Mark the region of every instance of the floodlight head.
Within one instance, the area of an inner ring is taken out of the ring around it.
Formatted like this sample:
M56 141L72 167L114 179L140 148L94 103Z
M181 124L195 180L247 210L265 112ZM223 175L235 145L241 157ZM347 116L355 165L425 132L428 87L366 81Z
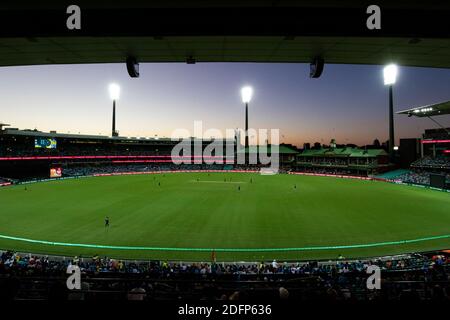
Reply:
M109 85L109 90L110 98L113 100L118 100L120 95L120 86L114 83L113 83Z
M393 64L388 64L390 65L385 66L383 71L384 79L384 84L387 85L391 85L395 84L398 71L398 69L397 65Z
M252 97L253 91L252 87L248 86L241 88L241 94L243 103L249 103Z

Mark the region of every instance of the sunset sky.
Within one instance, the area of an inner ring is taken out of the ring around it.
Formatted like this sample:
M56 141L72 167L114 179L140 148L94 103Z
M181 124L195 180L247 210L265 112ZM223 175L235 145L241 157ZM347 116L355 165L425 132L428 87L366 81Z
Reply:
M0 73L1 90L0 121L22 129L55 130L62 133L77 133L111 135L111 102L108 95L108 83L115 82L121 86L121 96L117 106L117 128L121 136L162 137L171 135L174 130L182 128L193 131L193 121L202 120L204 129L213 128L222 129L244 127L244 108L240 96L240 87L250 84L254 90L254 96L249 108L249 125L253 128L281 129L281 141L301 146L305 142L317 142L328 143L332 137L339 143L367 144L378 138L381 142L388 139L388 89L383 85L382 66L326 65L322 77L318 79L309 79L309 64L264 64L198 63L194 65L178 64L140 64L141 78L130 79L123 64L35 66L29 67L3 67ZM395 111L422 105L450 100L450 70L404 67L400 67L398 80L394 90ZM411 118L397 114L396 119L396 138L419 137L424 129L437 127L431 120ZM450 126L450 116L437 118L443 125Z

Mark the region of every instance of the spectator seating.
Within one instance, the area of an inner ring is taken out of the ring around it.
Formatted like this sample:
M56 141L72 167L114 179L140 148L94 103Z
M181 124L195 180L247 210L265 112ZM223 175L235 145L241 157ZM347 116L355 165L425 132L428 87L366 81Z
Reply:
M275 261L255 263L194 263L151 261L124 261L95 256L91 258L75 257L71 258L40 256L7 251L0 255L0 296L4 299L50 299L54 298L95 300L99 299L132 300L158 300L188 298L207 300L232 299L244 300L251 299L276 299L285 298L305 301L323 298L346 301L382 299L393 300L448 300L450 295L450 259L446 253L417 254L366 260L345 261L344 257L335 261L321 262L304 262L292 263ZM69 265L78 265L82 273L82 290L77 292L69 292L65 286L66 270ZM366 288L366 268L371 265L376 265L381 268L383 276L383 285L381 290L371 291Z

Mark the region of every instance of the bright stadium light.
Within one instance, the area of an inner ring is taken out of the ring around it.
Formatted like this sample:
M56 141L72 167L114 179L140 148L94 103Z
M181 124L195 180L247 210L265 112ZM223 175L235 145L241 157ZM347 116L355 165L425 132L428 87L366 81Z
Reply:
M241 94L242 100L245 105L245 149L247 153L248 151L249 146L248 127L248 105L251 100L253 94L253 90L251 86L246 86L241 89Z
M384 80L384 84L387 85L391 85L395 84L397 75L398 73L398 69L397 65L393 64L388 64L390 65L385 66L383 70Z
M252 97L253 91L252 87L248 86L241 88L241 94L243 103L245 103L246 104L250 102Z
M390 162L394 162L394 151L395 136L394 131L393 98L393 85L395 84L398 72L398 67L394 64L389 64L384 67L383 71L384 81L384 85L389 85L389 150Z
M120 86L114 83L113 83L109 85L109 90L110 98L113 100L118 100L120 95Z
M116 130L116 100L118 100L120 95L120 86L114 83L113 83L109 85L109 91L110 97L113 102L113 107L112 126L112 137L116 137L118 136L118 132Z

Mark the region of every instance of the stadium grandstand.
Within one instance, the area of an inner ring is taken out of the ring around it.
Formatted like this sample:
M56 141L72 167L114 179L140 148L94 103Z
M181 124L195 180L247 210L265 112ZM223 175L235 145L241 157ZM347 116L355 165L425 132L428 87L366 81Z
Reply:
M441 158L450 156L450 128L439 128L437 129L428 129L424 132L421 143L422 147L421 156L427 156L437 158L435 157Z
M43 132L36 130L21 130L13 128L7 128L0 131L0 175L13 179L48 178L51 168L57 167L64 169L60 174L65 175L65 171L73 172L72 167L113 166L119 167L133 164L170 163L174 160L181 160L194 162L197 164L207 160L216 160L215 156L200 159L195 159L192 152L186 155L181 152L176 158L172 159L171 154L174 147L181 142L181 139L159 138L155 137L149 138L127 137L112 137L96 135L67 134L52 132ZM202 150L214 140L201 139ZM223 146L228 143L233 145L233 152L235 152L235 140L222 140ZM217 157L217 161L227 162L227 154ZM191 139L191 145L185 150L192 151L197 139ZM231 159L233 164L235 155L231 155Z
M51 132L43 132L36 130L21 130L14 128L6 128L0 132L0 175L12 179L25 179L48 178L51 168L61 168L62 176L71 176L84 175L88 173L102 173L161 170L182 170L199 168L208 169L232 169L238 155L243 153L251 157L261 153L271 156L271 147L261 147L252 146L246 149L239 149L236 140L222 140L223 145L229 144L233 145L233 155L214 158L195 160L193 156L180 154L176 159L171 159L171 151L181 140L166 138L112 137L97 135L87 135ZM353 147L337 147L333 143L328 147L324 147L300 150L291 145L280 145L277 151L281 170L322 173L331 173L364 176L375 175L389 170L392 166L389 161L386 151L382 149L372 149ZM198 166L179 166L173 165L173 160L190 160ZM219 164L213 166L201 165L207 160L216 160ZM201 143L203 149L214 140L203 139ZM258 161L253 167L257 169L263 165ZM191 140L192 145L188 149L192 152L195 139Z
M0 254L0 297L2 301L19 300L35 300L44 299L53 301L76 300L90 301L107 300L122 301L126 300L155 301L192 299L206 301L269 301L286 300L320 302L380 302L384 301L411 302L425 301L442 302L448 301L450 290L448 279L450 275L449 252L442 252L393 256L370 260L347 260L343 257L338 261L316 261L292 263L278 262L231 263L146 261L130 261L113 259L96 255L90 258L80 257L58 257L34 255L5 251ZM83 274L81 290L67 291L64 285L67 267L74 265L79 266ZM366 271L369 266L377 266L383 271L383 285L381 290L371 291L366 288Z
M196 138L190 138L188 148L182 149L180 154L173 158L171 153L174 147L180 143L182 139L177 139L153 137L149 138L93 135L88 135L52 132L43 132L36 130L20 130L16 128L6 128L0 131L0 174L11 179L25 180L29 179L48 178L52 168L61 168L61 176L68 176L85 175L89 173L105 173L138 171L185 170L207 169L216 170L239 168L245 170L252 168L258 170L262 165L257 157L255 165L238 166L236 158L239 154L253 154L257 156L260 152L271 156L271 146L250 147L250 149L238 148L237 139L226 139L219 141L215 139L201 139L202 151L213 142L220 142L223 147L222 156L206 156L199 159L193 156ZM281 144L277 151L282 171L294 169L295 157L299 152L295 147ZM190 165L173 165L176 160L193 163ZM227 155L225 145L231 145L233 154ZM218 162L209 166L204 163Z
M362 176L375 175L389 170L393 167L389 163L388 154L382 149L365 149L349 147L338 148L334 147L324 148L305 150L296 156L296 169L300 171L306 171L320 173L328 173L345 174Z
M449 170L450 168L450 158L447 156L438 156L434 157L428 156L420 159L419 159L411 164L411 167L415 168L424 169L422 168L435 169L444 169Z
M450 101L444 102L417 107L397 112L399 114L407 115L409 117L427 118L431 120L440 127L439 128L433 129L428 129L423 133L421 141L421 151L420 153L421 157L427 156L436 157L447 156L450 152L450 128L446 128L439 122L433 118L437 116L450 115Z
M403 114L409 117L413 116L421 118L428 118L437 124L440 128L426 129L422 135L421 139L416 140L420 145L420 153L408 151L411 154L417 154L416 159L410 163L410 171L406 172L395 177L398 181L425 186L432 186L450 189L450 129L441 125L434 117L446 115L450 114L450 101L444 102L417 107L397 112L399 114ZM404 145L409 149L415 149L415 143ZM434 181L440 179L440 184Z
M295 147L291 145L286 145L280 144L276 150L279 160L280 168L286 170L290 170L294 167L296 155L299 153L299 150ZM251 146L247 148L237 149L237 155L240 155L244 154L251 159L252 158L256 159L256 164L262 165L260 157L257 156L260 154L264 154L270 157L273 152L273 147L270 145L266 146Z

